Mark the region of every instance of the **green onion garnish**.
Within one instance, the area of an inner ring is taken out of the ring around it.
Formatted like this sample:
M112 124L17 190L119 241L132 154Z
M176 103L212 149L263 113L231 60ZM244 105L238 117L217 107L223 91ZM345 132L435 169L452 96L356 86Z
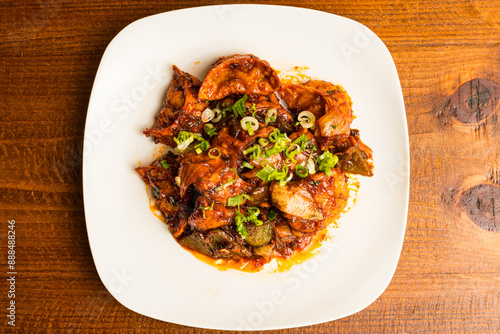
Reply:
M325 172L329 177L331 174L331 168L333 168L339 160L337 156L328 151L326 151L317 159L318 169Z
M270 165L266 165L266 166L256 173L256 176L260 178L262 180L266 182L270 182L270 181L274 180L275 173L274 175L272 174L277 172L275 168L271 167Z
M271 209L267 215L267 219L272 220L273 220L277 217L277 213L272 210Z
M245 126L247 131L249 135L253 135L254 133L254 131L253 130L250 122L246 122L246 126Z
M217 133L214 126L211 124L205 124L204 126L204 130L210 137L210 138L217 134Z
M233 197L228 198L227 205L228 206L237 206L242 204L243 202L243 197L242 195L238 195Z
M217 158L221 156L221 152L219 148L211 148L213 149L209 150L208 155L210 158Z
M242 166L247 168L252 169L255 167L253 166L249 163L247 161L243 161Z
M251 147L243 151L243 154L247 154L252 153L251 159L255 159L259 157L261 153L261 149L259 145L257 144L256 144Z
M297 163L297 160L293 157L296 155L300 153L301 151L300 146L297 144L292 144L291 146L287 148L286 152L285 152L287 157L294 163ZM296 150L292 151L293 148L297 148Z
M245 194L242 194L228 198L227 206L237 206L242 204L244 200L244 199L251 200L251 198L249 195Z
M263 147L267 146L270 142L269 140L264 138L260 138L258 141L260 145L264 146Z
M244 117L246 109L245 108L245 103L248 97L249 96L245 95L233 104L232 108L234 115L235 118L239 116Z
M295 172L299 177L304 178L308 176L308 169L302 165L298 164L297 164L295 168Z
M252 114L252 117L255 117L255 114L257 111L255 103L252 103L251 108L250 106L249 110Z
M242 212L236 211L236 215L235 219L236 227L237 232L240 234L243 239L247 237L248 235L248 234L245 227L243 223L246 221L246 217L241 213Z

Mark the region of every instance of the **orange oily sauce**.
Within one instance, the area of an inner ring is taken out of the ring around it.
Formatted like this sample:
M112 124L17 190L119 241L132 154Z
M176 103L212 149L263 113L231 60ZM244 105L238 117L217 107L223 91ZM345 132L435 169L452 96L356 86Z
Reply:
M195 258L212 266L222 271L225 271L229 269L252 273L258 272L264 269L267 261L263 258L253 259L246 259L242 258L238 260L228 259L214 259L190 249L181 245L186 250L190 252ZM276 262L277 268L272 271L277 272L284 272L288 270L293 266L301 263L312 258L317 254L316 250L319 250L325 240L329 239L327 228L317 234L308 246L287 258L279 257L274 258L270 263Z
M280 79L281 83L292 84L290 83L301 84L309 81L313 79L305 73L310 67L304 66L295 66L292 68L280 70L274 69Z

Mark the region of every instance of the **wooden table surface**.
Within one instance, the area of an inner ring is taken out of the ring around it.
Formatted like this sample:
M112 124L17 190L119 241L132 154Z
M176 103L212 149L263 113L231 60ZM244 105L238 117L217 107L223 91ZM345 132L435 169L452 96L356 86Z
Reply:
M308 327L276 331L282 333L500 333L500 218L500 127L498 123L500 90L500 2L487 0L424 1L354 0L274 1L270 3L312 8L351 18L369 27L384 41L393 56L400 78L406 107L411 151L411 185L407 229L399 265L390 285L378 300L357 314L335 321ZM2 291L0 295L3 332L32 333L209 333L214 331L185 327L156 320L134 313L121 305L107 292L96 272L87 238L82 193L81 150L86 114L93 81L104 50L113 37L129 23L149 15L192 6L230 3L226 1L132 1L102 0L80 1L58 0L22 1L0 2L0 183ZM16 234L16 327L8 325L8 247L9 222L14 221ZM53 165L69 167L61 172Z

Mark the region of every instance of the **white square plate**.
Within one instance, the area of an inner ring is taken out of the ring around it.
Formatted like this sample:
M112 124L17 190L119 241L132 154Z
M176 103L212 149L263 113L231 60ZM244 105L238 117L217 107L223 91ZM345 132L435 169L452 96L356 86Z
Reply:
M309 325L338 319L362 310L379 297L388 285L397 266L405 231L409 188L409 146L403 98L395 65L387 48L375 34L357 22L324 12L291 7L258 5L227 5L178 10L141 19L129 25L114 38L104 53L94 84L88 110L85 132L83 174L85 210L88 234L96 267L105 286L118 301L131 310L150 317L178 324L215 329L276 329ZM172 75L172 64L202 79L209 67L218 57L236 53L251 53L269 62L275 69L282 70L298 65L310 67L306 75L342 85L351 96L356 117L352 127L360 130L362 140L374 150L375 177L359 177L360 187L355 206L342 217L332 239L315 257L282 273L247 273L231 270L221 271L195 258L176 243L163 223L151 213L145 186L134 170L139 164L146 165L150 163L157 146L142 134L143 129L151 126L161 106Z

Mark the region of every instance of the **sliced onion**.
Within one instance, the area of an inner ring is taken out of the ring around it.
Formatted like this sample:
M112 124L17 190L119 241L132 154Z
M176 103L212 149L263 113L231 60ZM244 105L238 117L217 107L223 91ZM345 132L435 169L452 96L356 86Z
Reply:
M249 116L243 118L240 123L242 128L246 130L247 128L247 123L250 123L250 126L253 131L256 131L259 127L258 120L253 117L249 117Z
M201 116L202 121L205 123L210 122L208 121L212 120L215 115L211 108L206 108L203 112Z
M315 116L309 111L302 111L298 116L298 120L303 128L310 128L314 125L315 121Z
M216 116L216 117L212 119L212 122L216 123L220 121L222 118L222 113L220 109L216 108L215 108L211 111L213 111Z
M265 123L266 127L271 121L271 119L273 116L275 121L276 120L277 114L277 110L274 108L270 109L268 109L268 110L265 117Z

